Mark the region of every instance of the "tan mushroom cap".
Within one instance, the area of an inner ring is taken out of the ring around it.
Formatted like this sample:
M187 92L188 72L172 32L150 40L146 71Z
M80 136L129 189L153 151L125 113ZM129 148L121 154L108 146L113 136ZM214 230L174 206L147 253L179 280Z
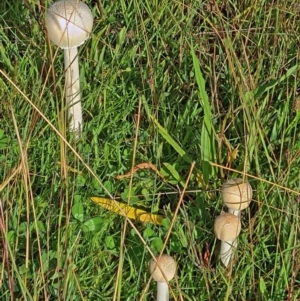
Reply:
M76 0L61 0L56 2L50 6L46 13L46 26L50 40L55 44L63 49L77 47L84 43L84 41L88 38L93 26L93 16L91 11L89 7L84 3L80 1Z
M230 179L223 184L222 191L222 198L224 203L229 209L236 210L242 210L248 207L251 201L253 195L253 191L251 185L246 181L245 183L241 178L237 178L235 179Z
M158 261L156 265L156 261L152 259L150 262L150 272L152 275L153 279L157 282L166 282L167 278L168 281L172 280L175 275L177 264L175 260L170 256L165 254L163 254L160 258L159 261L158 259L159 257L155 257ZM158 266L159 265L160 266L166 276L166 280Z
M214 225L214 231L217 238L222 241L227 241L235 239L239 234L241 230L241 224L240 219L236 216L230 213L222 212L216 219Z

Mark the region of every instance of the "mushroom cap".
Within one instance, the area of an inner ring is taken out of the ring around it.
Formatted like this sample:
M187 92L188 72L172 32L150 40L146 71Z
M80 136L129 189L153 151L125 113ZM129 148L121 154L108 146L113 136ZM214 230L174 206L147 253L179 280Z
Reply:
M150 262L150 272L152 275L153 279L157 282L166 282L167 278L168 281L172 280L175 274L177 265L176 261L170 256L165 254L163 254L159 260L159 256L155 258L157 259L157 263L156 265L156 261L152 259ZM160 266L166 276L166 280L158 266L159 265Z
M80 1L74 0L60 0L51 5L48 9L46 13L46 26L50 40L55 44L63 49L77 47L84 43L84 41L88 38L93 26L93 16L91 11L89 7L84 3Z
M241 178L237 178L235 179L230 179L223 184L222 191L222 198L224 203L229 209L236 210L242 210L248 207L251 201L253 195L253 191L251 185L246 181L245 183Z
M216 219L214 225L214 231L217 238L222 241L227 241L235 239L239 234L241 230L241 224L240 219L236 216L230 213L222 212Z

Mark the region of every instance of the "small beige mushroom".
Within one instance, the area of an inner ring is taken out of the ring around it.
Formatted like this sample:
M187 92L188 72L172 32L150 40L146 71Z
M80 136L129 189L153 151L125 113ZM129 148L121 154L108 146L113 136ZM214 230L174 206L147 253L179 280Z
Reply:
M150 272L153 278L157 283L157 301L168 301L169 299L169 293L168 282L173 279L174 275L175 276L177 265L176 261L170 256L165 254L162 254L160 258L156 256L156 262L153 258L150 262L149 269L150 267Z
M233 256L233 252L237 245L236 239L241 231L241 223L239 217L229 213L222 212L216 219L214 225L214 231L216 236L221 242L221 246L220 255L222 263L227 267L229 263Z
M91 11L85 3L77 0L61 0L52 4L48 9L46 13L46 18L45 22L49 38L53 43L64 50L65 79L66 93L66 99L68 110L69 127L71 132L75 132L75 137L79 139L82 129L82 113L80 91L79 64L78 63L78 52L77 47L83 44L88 38L93 26L93 16Z
M248 207L252 199L253 193L253 191L251 185L246 181L245 183L242 178L238 178L234 179L230 179L223 184L222 191L222 198L224 203L228 209L228 212L233 214L237 216L240 216L240 211Z

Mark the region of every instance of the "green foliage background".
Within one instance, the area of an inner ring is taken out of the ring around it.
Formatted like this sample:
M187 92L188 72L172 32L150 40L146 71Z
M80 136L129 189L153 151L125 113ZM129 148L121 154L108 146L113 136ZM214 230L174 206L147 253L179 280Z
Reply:
M84 132L80 141L75 142L66 129L64 98L63 52L48 41L44 24L45 10L52 2L36 0L17 1L1 0L0 7L0 230L1 235L0 268L0 300L154 300L156 286L152 281L148 288L150 251L156 256L166 242L166 252L174 256L178 263L178 278L171 282L174 300L300 300L299 255L299 118L299 6L292 1L155 1L86 1L93 11L95 22L92 36L80 49L80 74L84 115ZM213 234L213 220L224 208L219 191L225 178L246 176L255 191L251 207L242 213L242 230L233 264L226 270L217 259L218 243ZM136 223L130 224L123 218L96 206L88 197L93 196L110 197L153 211L166 216L162 226ZM164 181L150 169L139 170L131 179L115 180L116 176L128 172L133 166L145 162L152 162L165 177ZM186 184L187 191L179 208L180 192ZM186 179L195 160L196 165L187 184ZM171 224L176 208L180 211ZM170 227L171 237L166 240Z

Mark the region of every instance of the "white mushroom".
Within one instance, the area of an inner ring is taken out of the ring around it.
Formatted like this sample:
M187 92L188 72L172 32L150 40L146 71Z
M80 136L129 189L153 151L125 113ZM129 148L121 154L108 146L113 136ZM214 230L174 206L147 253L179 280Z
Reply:
M235 179L230 179L223 184L222 191L222 198L224 203L228 208L228 212L233 214L239 217L240 215L241 210L242 210L248 207L252 199L253 193L253 191L251 185L246 181L245 183L242 178L237 178Z
M80 1L76 0L60 0L51 5L46 12L46 26L50 40L55 44L64 50L65 79L66 93L66 101L68 109L69 128L71 132L74 132L76 138L79 138L82 130L82 113L80 93L79 65L78 62L78 52L77 47L84 43L87 38L88 38L93 26L93 16L91 11L87 5Z
M175 275L177 266L176 262L171 256L164 254L159 258L158 256L156 261L152 259L150 262L150 272L153 278L157 283L157 301L168 301L169 299L169 294L168 281L172 280Z
M233 214L229 213L222 212L216 219L214 225L214 231L216 236L221 242L221 246L220 255L222 263L227 267L229 263L233 256L234 251L237 245L236 239L241 231L241 223L239 218Z

